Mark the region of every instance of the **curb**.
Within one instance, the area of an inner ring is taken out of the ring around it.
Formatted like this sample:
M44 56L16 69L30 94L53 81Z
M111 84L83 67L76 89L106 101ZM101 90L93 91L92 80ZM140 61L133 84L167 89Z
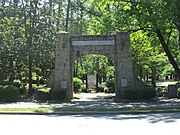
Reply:
M101 111L103 112L99 111L92 111L76 112L69 111L55 112L0 112L0 115L60 115L58 116L65 115L115 115L128 114L126 115L131 114L151 114L166 113L176 113L180 112L180 110L166 110L168 111L162 110L164 111L152 110L154 111L150 110L152 111L121 111L123 112L119 111Z

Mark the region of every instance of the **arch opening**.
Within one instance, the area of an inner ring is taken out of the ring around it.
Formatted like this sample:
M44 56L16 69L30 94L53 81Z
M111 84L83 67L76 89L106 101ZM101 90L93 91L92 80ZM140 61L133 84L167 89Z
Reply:
M101 93L101 95L108 96L114 96L115 94L115 64L114 60L104 55L98 54L89 54L76 58L76 59L73 63L73 97L77 98L80 94L82 96L78 98L81 98L84 94L82 93Z

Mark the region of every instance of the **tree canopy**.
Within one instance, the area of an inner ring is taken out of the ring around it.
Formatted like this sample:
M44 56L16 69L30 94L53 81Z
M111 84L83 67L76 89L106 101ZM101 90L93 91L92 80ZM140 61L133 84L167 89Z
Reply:
M38 79L40 75L45 80L47 79L54 68L54 63L56 39L56 33L60 31L68 31L71 35L84 34L114 34L118 31L129 31L131 35L131 39L133 59L133 63L137 75L142 79L147 75L151 75L154 80L159 76L164 76L170 74L174 74L180 77L180 68L179 70L180 61L180 4L179 0L64 0L5 0L0 0L0 81L7 80L12 81L19 80L29 84L29 94L32 94L32 86L34 73ZM93 56L83 57L76 61L74 65L76 70L74 74L77 75L81 75L87 72L97 72L97 67L91 65L86 61L100 61L99 66L99 70L105 70L109 75L114 64L110 64L108 58L104 58L104 56Z

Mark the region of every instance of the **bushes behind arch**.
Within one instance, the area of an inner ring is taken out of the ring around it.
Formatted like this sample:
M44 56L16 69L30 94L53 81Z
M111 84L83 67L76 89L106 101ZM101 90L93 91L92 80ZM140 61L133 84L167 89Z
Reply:
M137 100L150 100L156 97L156 90L154 88L150 87L143 87L141 88L123 88L122 91L122 95L124 99Z
M18 101L20 92L20 88L16 87L18 86L8 85L4 85L6 86L0 85L0 102L14 102Z

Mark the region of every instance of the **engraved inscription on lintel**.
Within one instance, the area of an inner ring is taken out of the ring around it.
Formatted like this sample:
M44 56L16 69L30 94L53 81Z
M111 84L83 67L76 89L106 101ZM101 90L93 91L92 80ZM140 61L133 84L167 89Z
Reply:
M91 40L87 41L72 41L72 45L115 45L115 41L113 40L94 40L90 41Z

